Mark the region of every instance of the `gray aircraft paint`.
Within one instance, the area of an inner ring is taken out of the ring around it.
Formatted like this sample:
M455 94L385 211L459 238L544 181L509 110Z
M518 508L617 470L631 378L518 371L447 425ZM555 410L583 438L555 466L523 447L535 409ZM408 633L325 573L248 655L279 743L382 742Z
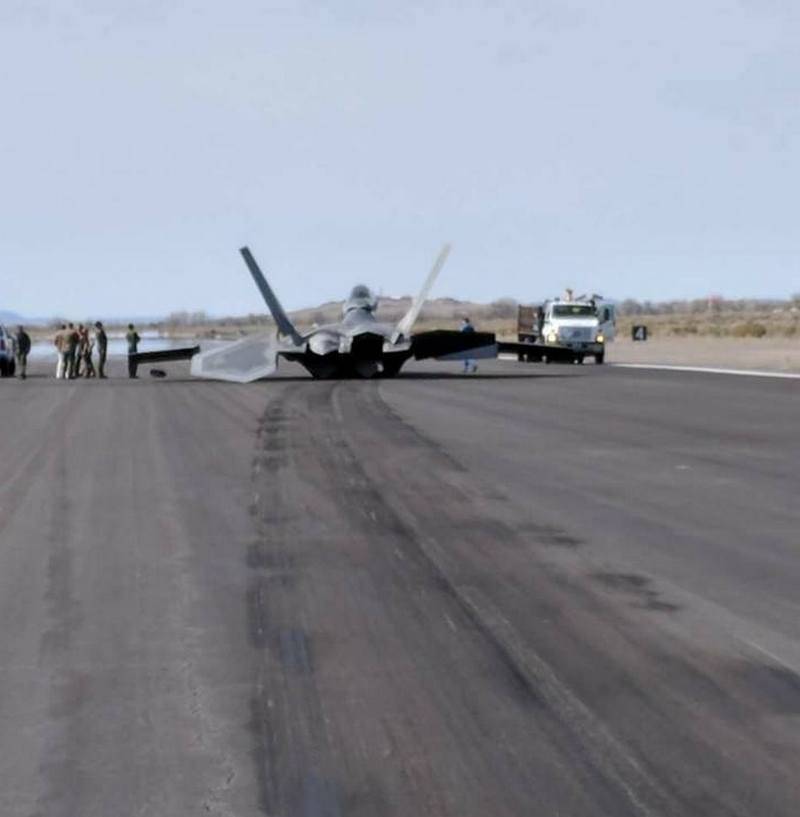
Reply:
M450 252L450 245L445 245L437 257L419 293L402 319L394 326L379 321L376 317L377 299L365 284L356 285L345 302L341 321L321 326L304 335L300 333L289 318L249 249L243 246L240 252L276 323L277 334L253 336L197 355L192 361L192 372L195 376L242 382L248 382L268 376L274 372L281 357L301 363L313 376L317 378L394 376L408 359L414 355L412 328ZM495 338L487 336L472 338L466 336L458 339L458 349L451 349L454 338L448 337L448 349L441 349L451 359L467 350L471 356L476 356L475 344L484 342L482 355L496 356Z
M364 284L356 285L344 303L342 321L321 326L303 334L295 327L247 247L239 250L275 321L276 332L249 336L232 343L225 343L200 353L195 347L131 355L133 366L152 361L192 359L191 372L195 377L245 383L268 377L276 371L280 358L299 363L315 378L394 377L409 359L456 360L497 357L500 352L517 353L521 358L539 352L551 359L569 359L574 355L569 349L541 348L534 344L498 341L493 333L440 330L412 333L414 324L450 252L450 245L445 245L437 257L420 291L401 320L394 326L379 321L375 315L379 301Z

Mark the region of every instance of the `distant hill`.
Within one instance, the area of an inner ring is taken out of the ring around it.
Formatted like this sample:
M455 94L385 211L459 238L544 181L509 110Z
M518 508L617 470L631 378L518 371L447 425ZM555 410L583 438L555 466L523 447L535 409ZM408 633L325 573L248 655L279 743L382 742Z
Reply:
M463 316L469 316L479 329L489 331L510 332L515 324L517 305L513 299L500 299L488 305L462 301L451 298L440 298L427 301L416 324L416 330L438 328L457 328ZM170 335L209 337L232 336L254 331L262 331L273 324L269 314L261 313L232 317L211 317L201 312L177 312L150 326ZM318 306L292 311L289 316L301 331L341 320L343 301L325 303ZM412 302L411 297L384 297L380 298L376 315L379 321L393 325L406 313Z
M10 324L23 322L25 319L20 315L12 311L4 310L0 310L0 324Z
M451 298L440 298L427 301L424 306L420 318L421 323L441 321L450 322L459 320L467 314L474 320L492 320L512 317L516 315L516 302L510 299L502 299L489 304L483 304L461 301ZM341 320L342 314L342 302L333 302L314 307L295 311L291 313L293 320L299 325L305 326L333 322ZM379 320L389 323L397 322L409 309L412 301L409 296L403 297L383 297L379 299L379 306L376 314Z

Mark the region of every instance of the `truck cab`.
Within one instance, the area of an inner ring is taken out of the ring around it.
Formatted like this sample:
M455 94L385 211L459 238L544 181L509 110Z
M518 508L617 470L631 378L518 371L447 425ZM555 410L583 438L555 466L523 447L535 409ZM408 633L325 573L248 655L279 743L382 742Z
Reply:
M575 362L582 363L585 356L593 356L598 364L604 363L606 343L615 336L615 312L613 304L591 299L556 299L545 302L542 308L539 342L545 345L573 351Z
M15 356L15 338L6 327L0 325L0 377L9 377L15 374L16 359Z

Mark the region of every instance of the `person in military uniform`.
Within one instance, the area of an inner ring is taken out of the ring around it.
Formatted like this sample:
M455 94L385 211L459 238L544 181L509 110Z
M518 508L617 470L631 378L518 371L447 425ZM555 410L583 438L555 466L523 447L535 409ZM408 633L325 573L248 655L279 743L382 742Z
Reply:
M67 358L67 371L66 375L67 379L73 379L76 377L77 363L77 353L79 341L79 333L75 328L73 323L69 323L67 331L67 340L66 344Z
M88 327L81 325L80 330L79 357L83 364L83 376L86 378L95 378L96 374L92 359L93 341L90 337Z
M140 341L140 337L136 331L133 324L129 324L126 339L128 346L128 371L130 379L137 379L137 365L134 361L132 356L138 352L138 345Z
M76 329L77 339L75 354L75 362L73 376L75 378L79 378L83 376L84 371L83 367L84 359L84 339L85 327L81 322Z
M15 345L18 377L23 380L27 378L27 361L31 348L31 338L20 324L15 337Z
M101 320L95 323L95 330L94 337L98 356L97 375L98 379L106 379L105 368L107 357L107 352L108 338Z

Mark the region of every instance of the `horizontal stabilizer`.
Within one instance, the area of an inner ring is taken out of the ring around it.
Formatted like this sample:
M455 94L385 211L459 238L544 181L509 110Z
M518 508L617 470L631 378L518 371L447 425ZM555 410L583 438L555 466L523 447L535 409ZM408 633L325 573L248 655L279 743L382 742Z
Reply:
M228 343L201 353L192 359L191 375L202 378L220 380L239 383L249 383L273 374L277 367L277 358L280 348L276 339L269 336L262 335L248 337L236 342Z
M284 310L259 267L248 247L242 247L240 251L249 270L276 323L279 331L283 335L291 337L296 345L301 345L303 340Z
M173 361L188 360L192 358L201 351L199 346L177 348L134 353L128 356L130 361L138 365L143 363Z
M418 360L430 358L441 358L496 345L496 339L494 333L478 332L463 332L456 330L434 330L428 332L418 333L412 337L411 347L414 358Z
M132 365L132 372L135 374L139 365L147 363L189 360L200 352L200 346L177 348L134 353L128 356L129 361Z
M498 355L498 349L497 344L492 344L462 351L437 356L436 360L446 361L465 360L488 359L496 359Z

